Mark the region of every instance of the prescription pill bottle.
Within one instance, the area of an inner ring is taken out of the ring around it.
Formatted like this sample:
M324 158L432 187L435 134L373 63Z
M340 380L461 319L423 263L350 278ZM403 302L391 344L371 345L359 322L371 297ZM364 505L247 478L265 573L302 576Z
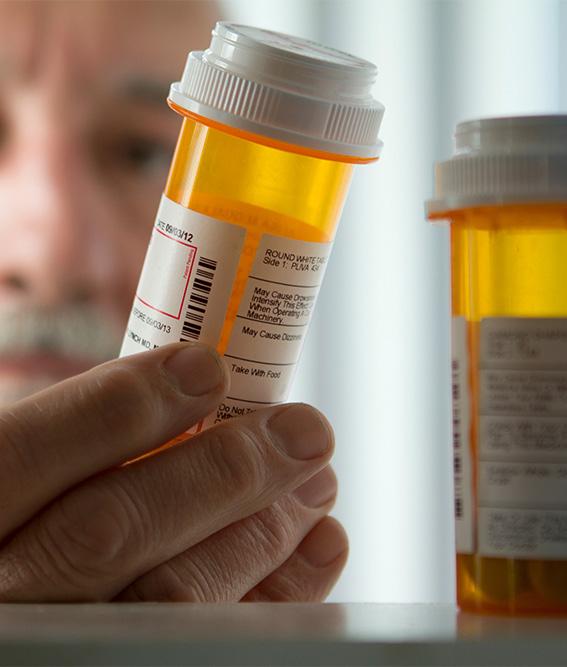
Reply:
M427 203L428 218L451 222L453 429L458 603L462 609L485 612L532 613L567 612L567 116L480 119L459 124L456 133L456 153L452 158L437 165L435 198Z
M384 109L369 93L377 75L374 64L310 41L242 25L221 22L216 24L208 50L190 53L181 81L172 85L168 103L184 119L128 323L121 354L126 355L177 341L203 341L216 347L224 355L231 373L230 395L198 429L286 400L324 274L354 165L377 160L380 148L378 132Z

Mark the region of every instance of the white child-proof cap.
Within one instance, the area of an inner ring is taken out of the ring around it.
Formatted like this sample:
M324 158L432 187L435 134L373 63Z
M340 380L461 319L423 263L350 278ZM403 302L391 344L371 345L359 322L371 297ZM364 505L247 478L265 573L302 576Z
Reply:
M385 108L372 97L370 92L377 75L376 67L370 62L310 41L271 31L219 21L213 31L210 47L206 51L190 52L181 81L171 85L169 100L183 109L232 127L303 147L356 158L377 158L382 144L378 139L378 131Z
M456 151L452 159L436 164L435 197L426 203L427 214L432 216L453 210L479 206L543 202L567 202L567 115L504 117L468 121L456 125Z

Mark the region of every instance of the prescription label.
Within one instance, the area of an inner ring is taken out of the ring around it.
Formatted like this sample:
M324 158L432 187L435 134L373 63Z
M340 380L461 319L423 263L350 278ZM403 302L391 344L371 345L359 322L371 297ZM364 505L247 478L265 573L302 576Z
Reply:
M456 549L458 553L469 554L474 552L474 514L472 484L472 474L470 440L470 430L471 426L470 413L469 366L467 323L465 317L453 317L452 324L452 415L454 490L454 505Z
M244 228L217 220L188 209L163 196L156 218L121 351L123 356L175 342L200 340L213 345L217 344L224 321L246 232Z
M225 359L231 373L230 395L206 421L206 426L262 407L286 401L331 251L331 244L300 241L266 234L262 236L255 257L240 303L236 319L225 354Z
M479 375L478 524L479 553L484 556L542 559L567 558L567 318L485 318L480 323Z

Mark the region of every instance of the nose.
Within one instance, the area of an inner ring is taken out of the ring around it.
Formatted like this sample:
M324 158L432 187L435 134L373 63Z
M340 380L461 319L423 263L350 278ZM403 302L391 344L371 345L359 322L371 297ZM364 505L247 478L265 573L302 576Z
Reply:
M38 306L50 306L98 300L106 291L113 278L114 254L113 231L108 222L110 218L93 180L88 174L88 162L77 139L59 123L48 123L47 114L38 114L15 137L0 163L0 296L3 301L26 300Z

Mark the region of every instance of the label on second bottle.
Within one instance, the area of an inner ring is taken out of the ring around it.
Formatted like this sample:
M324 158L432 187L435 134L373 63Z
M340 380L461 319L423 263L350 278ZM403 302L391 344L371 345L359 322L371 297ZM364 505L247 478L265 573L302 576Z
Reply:
M470 401L469 378L469 354L467 328L467 323L464 317L454 317L452 321L452 396L454 497L455 535L457 553L469 554L474 552L474 513L472 489L472 476L470 442Z
M567 318L486 318L480 322L479 378L478 489L478 552L485 556L544 559L567 558Z
M192 211L163 196L156 219L121 351L122 356L180 341L201 341L216 347L220 337L246 236L246 229ZM239 306L225 355L231 376L230 392L216 412L204 420L205 427L268 405L280 403L287 398L330 253L332 244L301 241L266 234L261 237Z

